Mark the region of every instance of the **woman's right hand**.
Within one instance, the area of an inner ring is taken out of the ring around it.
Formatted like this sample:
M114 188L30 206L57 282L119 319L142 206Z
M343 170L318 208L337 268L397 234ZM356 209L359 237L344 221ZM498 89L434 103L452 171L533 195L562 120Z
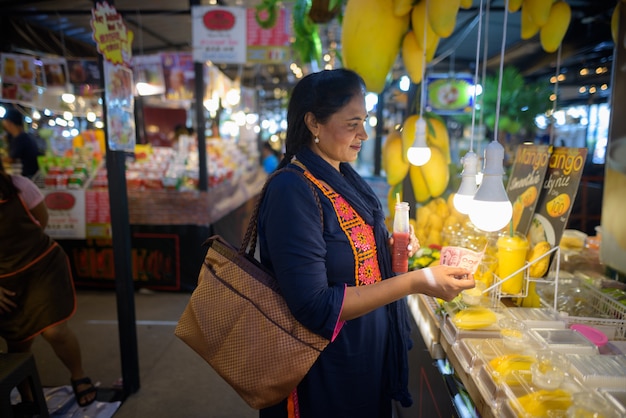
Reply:
M16 293L0 286L0 313L10 313L13 309L17 308L17 304L11 299L16 295Z
M424 268L416 271L420 276L420 291L417 293L422 293L434 297L449 301L455 298L461 291L475 287L475 283L473 275L467 270L462 268L443 265L438 265L432 267Z

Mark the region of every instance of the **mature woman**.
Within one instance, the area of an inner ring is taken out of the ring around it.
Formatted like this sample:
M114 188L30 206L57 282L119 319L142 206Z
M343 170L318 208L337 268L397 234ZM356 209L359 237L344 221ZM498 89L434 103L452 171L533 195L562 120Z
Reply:
M259 237L261 260L275 275L288 305L296 318L307 327L332 341L288 399L275 406L260 411L260 417L345 418L387 418L392 416L392 398L407 406L412 402L407 388L408 376L407 351L410 347L408 316L405 295L422 293L450 300L463 290L474 287L474 278L465 270L444 265L398 275L392 274L389 233L385 226L382 206L372 190L349 164L355 161L367 136L364 126L367 116L364 97L364 81L355 73L344 68L311 74L303 78L294 88L288 110L288 125L285 156L279 167L289 166L302 171L315 186L321 203L319 207L310 187L301 175L288 171L281 172L271 180L259 213ZM415 252L420 246L412 233L410 251ZM323 227L320 221L320 210L323 215Z

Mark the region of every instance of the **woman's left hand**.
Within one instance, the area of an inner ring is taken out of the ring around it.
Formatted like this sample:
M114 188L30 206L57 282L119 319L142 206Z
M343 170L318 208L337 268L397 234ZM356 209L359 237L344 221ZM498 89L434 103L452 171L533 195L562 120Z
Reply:
M420 244L415 234L414 228L412 224L409 225L410 229L410 241L408 247L407 247L409 251L409 257L413 256L420 248Z
M407 248L409 252L409 257L412 257L420 248L420 246L419 241L415 235L415 233L413 225L409 224L410 231L409 232L410 239ZM390 247L392 247L394 242L393 237L389 237L389 243Z

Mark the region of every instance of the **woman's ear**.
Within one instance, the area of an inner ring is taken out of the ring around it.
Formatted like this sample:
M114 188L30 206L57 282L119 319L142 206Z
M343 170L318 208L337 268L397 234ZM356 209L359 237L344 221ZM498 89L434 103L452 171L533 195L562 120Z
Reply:
M304 117L304 121L307 127L314 137L318 135L317 134L318 130L319 130L317 121L313 113L311 112L307 112Z

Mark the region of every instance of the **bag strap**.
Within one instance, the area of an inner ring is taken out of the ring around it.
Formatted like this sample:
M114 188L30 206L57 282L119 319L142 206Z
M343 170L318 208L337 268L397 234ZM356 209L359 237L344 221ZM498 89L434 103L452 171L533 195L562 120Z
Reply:
M317 192L317 188L311 180L305 175L303 171L292 168L286 167L272 173L265 183L260 193L250 218L246 232L239 250L239 254L243 255L247 252L252 257L254 257L257 241L257 235L258 215L261 204L267 188L271 180L284 171L294 172L300 175L306 182L309 186L315 198L319 211L321 226L323 231L324 224L323 213L320 199Z

